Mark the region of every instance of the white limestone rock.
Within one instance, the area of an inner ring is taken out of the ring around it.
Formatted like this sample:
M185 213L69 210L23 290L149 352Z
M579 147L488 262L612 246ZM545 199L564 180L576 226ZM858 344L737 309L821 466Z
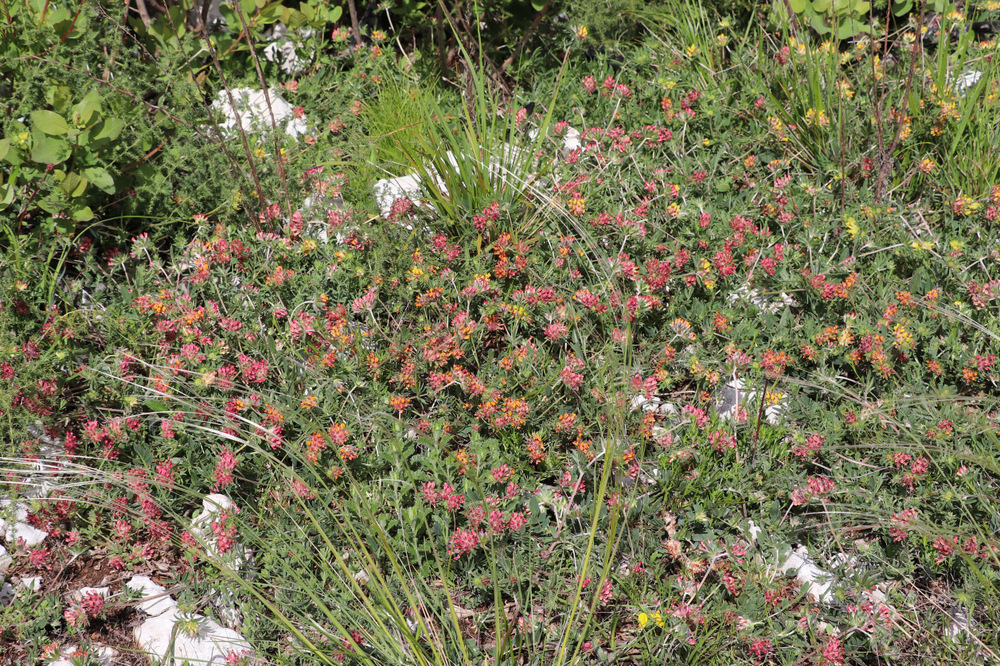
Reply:
M27 523L28 509L26 504L21 502L14 504L10 499L1 499L0 504L0 531L8 546L16 546L22 538L26 547L33 547L39 545L49 534Z
M955 93L960 96L963 96L983 78L983 72L976 70L971 70L961 75L954 81L953 86Z
M721 420L729 420L734 418L739 407L747 408L747 404L754 403L758 398L759 392L748 388L742 379L737 378L724 385L720 391L716 403L716 408ZM767 405L764 409L764 418L769 425L777 425L781 423L788 409L787 399L783 398L782 400L773 405ZM756 414L752 415L756 419Z
M136 629L134 635L141 649L151 654L156 661L171 666L181 666L185 663L213 666L225 666L227 658L231 653L245 653L254 659L254 651L249 642L237 632L223 627L209 618L199 615L184 617L175 606L163 613L148 619Z
M794 298L783 292L774 299L770 299L761 294L760 290L754 289L750 289L748 285L744 284L738 289L732 292L727 295L727 302L731 305L744 301L749 303L762 312L774 314L783 309L797 306L798 302Z
M373 187L376 202L383 218L388 218L391 213L391 209L396 200L402 198L408 198L416 205L420 205L423 195L423 188L421 179L417 174L378 180Z
M19 582L15 587L15 592L22 590L40 591L42 578L41 576L35 576L33 577L22 577Z
M309 25L294 31L289 30L283 22L277 22L273 27L270 36L270 40L263 50L264 59L269 62L277 63L282 71L289 75L295 75L300 73L310 64L307 60L299 55L298 51L302 48L303 42L312 36L313 30Z
M293 107L286 101L277 90L269 87L268 94L270 98L271 112L268 111L267 101L262 90L246 88L232 89L234 107L231 103L226 90L221 90L211 108L224 114L224 118L218 126L225 137L237 136L239 126L245 131L253 133L267 133L272 129L271 116L272 111L275 125L286 134L295 139L308 133L306 118L295 118Z
M8 544L16 544L23 539L25 547L33 547L38 545L47 538L48 533L23 522L17 522L12 524L8 523L3 526L4 533L4 537Z
M821 569L809 555L808 549L801 545L794 549L790 549L787 555L778 568L780 572L787 575L793 573L800 584L821 603L829 605L835 603L835 593L840 577L836 574ZM855 558L841 554L837 554L829 560L831 565L837 569L843 569L848 572L852 571L857 562Z
M220 551L217 538L211 529L211 525L221 511L235 512L239 510L229 497L221 494L210 494L204 498L202 511L192 521L190 532L205 547L206 551L218 564L227 568L234 573L252 579L253 555L251 550L238 539L234 541L230 550L224 553ZM213 600L217 613L231 627L237 627L243 622L237 597L232 589L214 590Z
M153 582L148 576L136 576L125 583L126 588L140 592L143 600L138 604L138 609L150 616L158 616L177 606L176 602L167 594L165 588Z

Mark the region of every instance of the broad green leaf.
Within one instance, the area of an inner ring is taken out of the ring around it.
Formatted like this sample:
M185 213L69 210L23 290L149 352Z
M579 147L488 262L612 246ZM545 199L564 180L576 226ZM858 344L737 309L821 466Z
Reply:
M4 160L10 148L10 139L2 139L0 142L0 161Z
M867 15L871 6L870 2L862 1L856 1L853 6L852 9L855 15L862 16Z
M94 216L92 209L88 206L84 206L84 207L74 210L71 214L72 219L78 222L84 222L92 220Z
M76 173L67 173L62 179L60 183L60 187L65 193L71 197L80 197L84 192L88 184L88 180Z
M95 112L100 111L101 101L101 97L96 91L92 91L85 96L80 102L73 107L73 117L74 123L85 125L89 123Z
M825 13L829 8L831 3L830 0L812 0L811 6L814 11L818 13Z
M286 24L290 29L295 30L307 24L308 20L305 14L297 10L292 9Z
M327 21L331 23L335 23L341 18L343 11L342 7L337 6L328 12Z
M850 17L840 23L837 30L837 39L846 39L857 36L860 33L869 31L869 26L861 21Z
M58 164L68 159L71 154L71 147L63 140L52 137L46 137L42 141L36 142L32 149L31 156L32 161L43 164Z
M54 112L46 110L35 110L30 115L33 127L37 128L46 134L54 136L59 135L65 135L70 127L64 118L60 115Z
M0 185L0 211L1 211L7 208L13 200L14 194L14 184L9 182L5 185Z
M909 13L913 6L913 0L893 0L892 7L892 12L894 16L900 17Z
M815 31L820 35L830 34L831 29L827 24L822 15L814 12L809 18L810 24L814 31Z
M789 5L794 13L799 14L803 12L805 8L805 3L809 0L789 0Z
M262 23L271 24L279 19L283 10L283 5L279 2L272 2L265 6L261 12L259 18Z
M62 85L53 85L46 88L44 95L47 104L51 106L58 112L62 112L67 108L72 97L72 91L68 86Z
M536 11L540 12L544 8L545 4L544 0L532 0L532 6Z
M151 399L146 401L146 407L152 412L165 412L169 410L167 403L160 400Z
M105 118L101 129L94 137L95 140L104 139L114 140L119 136L124 127L125 122L117 118Z
M19 168L15 166L12 170L6 186L0 186L0 210L2 210L12 203L14 196Z
M83 170L86 175L94 185L107 194L112 194L116 191L114 181L110 174L103 168L99 167L93 167Z
M56 32L63 32L59 30L61 23L67 23L72 20L72 16L67 9L62 7L52 10L50 5L50 10L46 15L45 23L56 28ZM68 24L64 27L68 28Z

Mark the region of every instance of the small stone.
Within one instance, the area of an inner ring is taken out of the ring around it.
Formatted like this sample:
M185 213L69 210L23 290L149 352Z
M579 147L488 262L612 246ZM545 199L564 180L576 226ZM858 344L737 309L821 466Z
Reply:
M176 607L176 601L166 594L166 589L154 582L146 576L135 576L125 584L127 588L141 592L143 600L138 605L138 609L151 616L158 616Z
M25 547L33 547L38 545L47 538L48 533L25 523L18 522L8 526L5 532L5 538L8 543L18 543L23 538Z
M0 609L10 604L13 600L15 596L15 591L13 585L8 582L4 582L0 588Z
M41 589L42 576L36 576L34 577L22 577L15 589L16 591L25 590L40 591Z

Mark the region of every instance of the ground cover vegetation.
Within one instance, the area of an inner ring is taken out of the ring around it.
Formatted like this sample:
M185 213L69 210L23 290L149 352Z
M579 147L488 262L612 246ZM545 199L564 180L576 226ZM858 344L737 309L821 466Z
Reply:
M4 494L31 498L27 520L50 536L34 548L12 543L8 580L41 574L42 588L0 609L0 642L12 663L34 663L64 643L128 647L133 602L120 584L134 573L155 573L182 605L238 626L265 663L453 664L464 663L910 664L995 661L1000 650L997 369L1000 281L996 44L988 34L998 3L819 3L523 3L396 4L391 12L246 2L219 10L230 30L207 33L208 15L187 4L134 8L32 1L6 4L0 22L0 83L6 94L0 168L0 379ZM233 88L263 85L286 98L309 129L297 141L281 132L220 132L208 104ZM824 592L780 567L800 546L839 582ZM421 195L395 198L384 217L371 189L377 178L419 174ZM211 523L211 548L191 525L205 494L224 493L236 504ZM112 573L108 602L71 602L70 585ZM291 51L267 57L279 21L291 28ZM232 590L240 611L234 620L215 601L219 589ZM253 551L253 564L237 571L229 551L242 543ZM50 475L44 494L24 482L44 463Z

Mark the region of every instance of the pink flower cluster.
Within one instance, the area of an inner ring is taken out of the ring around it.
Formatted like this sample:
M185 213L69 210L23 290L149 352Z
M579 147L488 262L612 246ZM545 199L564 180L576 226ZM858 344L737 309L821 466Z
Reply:
M807 458L820 451L824 442L824 437L818 433L814 433L805 440L804 444L799 445L795 445L791 448L793 453L803 459Z
M478 547L480 541L479 534L473 530L463 529L457 529L450 538L447 550L448 554L453 556L455 560L459 559L464 555L469 554Z
M430 481L424 483L421 487L421 492L425 500L432 506L436 506L437 502L440 501L446 505L449 511L456 511L465 503L465 496L456 492L454 487L448 483L444 483L441 490L437 491L435 482Z

